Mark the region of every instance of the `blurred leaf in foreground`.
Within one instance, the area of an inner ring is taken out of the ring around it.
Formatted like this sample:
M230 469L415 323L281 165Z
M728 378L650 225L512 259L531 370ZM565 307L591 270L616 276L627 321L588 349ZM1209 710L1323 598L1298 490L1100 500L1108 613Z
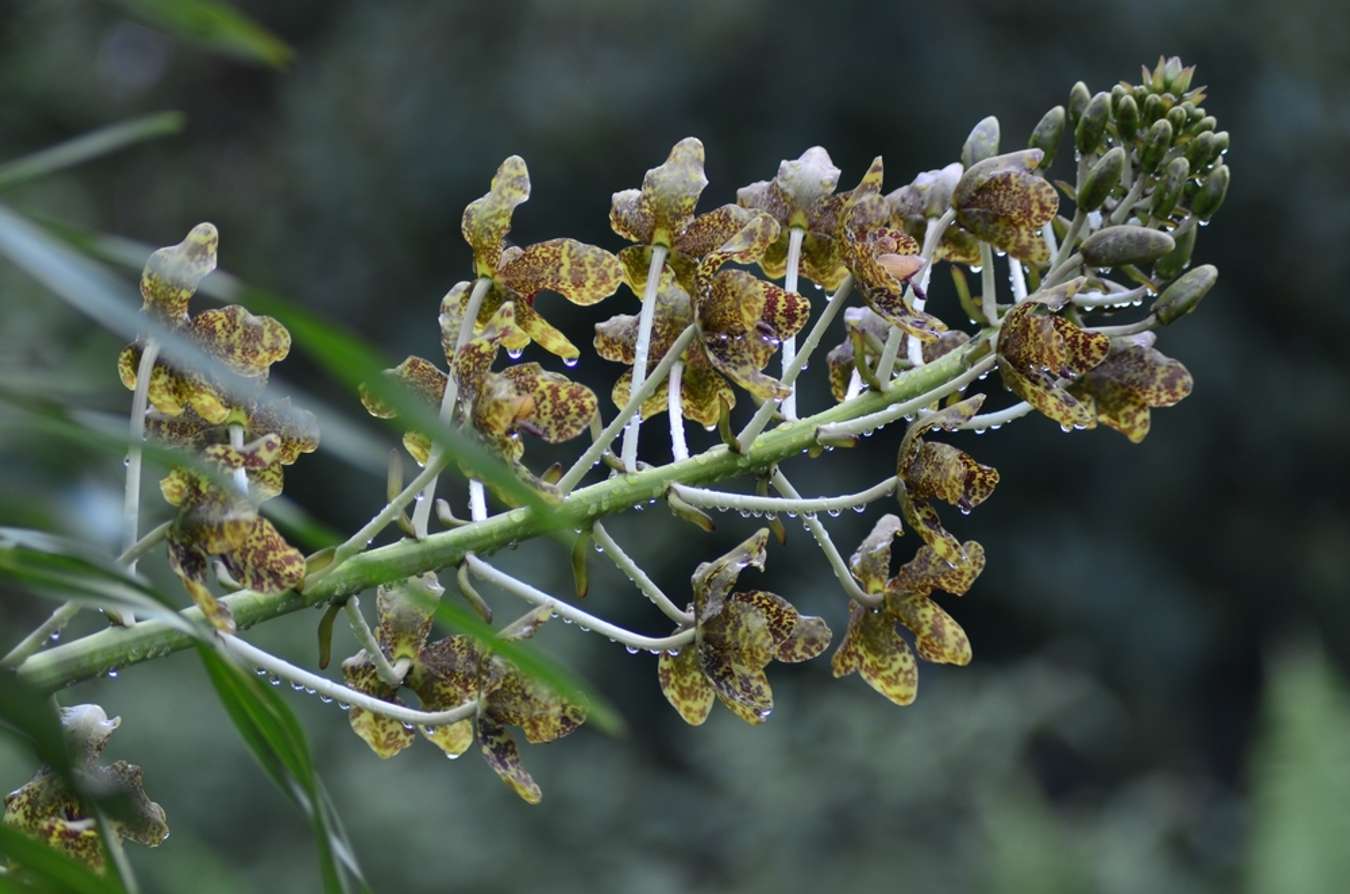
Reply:
M259 62L274 67L280 67L290 62L295 53L284 41L235 10L229 4L215 0L113 0L130 14L151 26L182 39L221 53Z

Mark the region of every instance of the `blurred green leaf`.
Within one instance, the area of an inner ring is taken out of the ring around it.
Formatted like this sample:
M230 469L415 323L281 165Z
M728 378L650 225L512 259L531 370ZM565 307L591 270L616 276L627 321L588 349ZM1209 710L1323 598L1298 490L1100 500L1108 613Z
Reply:
M181 132L185 119L181 112L167 111L149 115L101 128L23 157L0 164L0 190L49 175L146 140Z
M130 612L138 616L151 616L189 634L196 635L197 631L178 611L178 606L166 596L146 584L117 562L78 542L33 530L17 528L0 528L0 570L38 593L60 601L74 600L102 608Z
M325 892L344 892L352 890L354 880L358 890L368 890L355 859L354 852L315 769L304 733L293 713L271 689L252 673L207 645L200 645L198 650L209 677L221 702L242 738L269 777L308 817L316 838Z
M1344 680L1316 645L1305 644L1278 657L1265 693L1264 730L1252 756L1252 834L1247 891L1289 894L1316 894L1344 889L1350 874L1350 809L1350 694Z
M216 0L114 0L114 2L145 23L182 39L221 53L260 62L273 67L281 67L292 60L294 52L286 43L227 4Z

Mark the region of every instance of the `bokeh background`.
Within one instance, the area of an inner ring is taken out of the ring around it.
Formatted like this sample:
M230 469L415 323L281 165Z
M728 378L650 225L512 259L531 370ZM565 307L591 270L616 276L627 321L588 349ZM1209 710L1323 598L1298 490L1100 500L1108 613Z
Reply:
M526 157L535 188L512 233L524 243L564 234L618 249L606 219L610 192L635 185L679 137L696 134L707 144L710 208L814 143L828 148L850 186L875 154L885 155L889 189L954 159L974 122L995 113L1011 149L1078 78L1102 90L1164 54L1180 54L1212 89L1204 105L1232 135L1232 191L1195 253L1222 273L1201 311L1163 333L1159 346L1192 369L1196 391L1180 407L1155 413L1153 434L1138 448L1108 430L1067 434L1037 416L988 436L953 439L1003 473L997 495L954 529L985 544L990 566L969 596L945 603L970 633L977 658L967 669L923 665L917 704L898 710L854 678L833 681L826 661L770 669L778 705L771 722L753 730L719 708L704 729L687 728L659 696L653 660L558 625L539 641L617 703L629 727L620 739L589 730L524 755L546 796L535 809L518 802L474 755L453 765L424 743L385 763L372 756L335 707L289 691L375 890L756 891L835 889L1163 892L1340 890L1350 876L1350 745L1350 544L1345 283L1350 275L1350 15L1340 3L1069 3L801 4L758 2L238 3L296 50L282 71L210 52L94 0L8 0L0 11L0 159L16 157L111 122L166 108L185 112L186 131L4 194L15 210L160 246L205 219L222 230L221 267L351 329L390 355L436 355L439 296L471 272L458 217L508 153ZM191 655L177 655L63 693L66 702L97 701L125 718L111 753L140 763L175 832L162 848L131 855L153 891L315 890L318 880L305 823L251 762ZM120 338L99 329L1 260L0 371L82 408L124 414L128 399L113 371ZM0 523L47 527L116 546L122 481L120 460L42 437L7 413L0 428ZM652 509L610 527L678 602L694 565L748 536L755 524L730 515L711 537ZM288 473L288 493L335 530L353 530L383 502L382 469L357 469L320 451ZM845 602L806 533L796 528L756 582L843 626ZM888 430L855 451L786 467L804 492L859 490L890 470L900 432ZM659 632L665 620L599 560L588 605L629 626ZM557 593L570 587L565 553L541 542L502 556L502 565ZM582 346L594 322L638 307L626 290L590 310L545 297L545 312ZM254 631L257 642L311 662L316 613L300 613ZM296 353L284 374L365 425L357 402ZM1 583L0 630L13 642L50 607ZM883 509L827 521L847 553ZM0 745L0 784L17 787L34 769L8 744ZM619 369L590 356L574 373L605 394ZM956 321L949 282L937 272L934 306ZM828 398L815 365L802 404L821 407ZM664 421L643 440L653 456L665 447Z

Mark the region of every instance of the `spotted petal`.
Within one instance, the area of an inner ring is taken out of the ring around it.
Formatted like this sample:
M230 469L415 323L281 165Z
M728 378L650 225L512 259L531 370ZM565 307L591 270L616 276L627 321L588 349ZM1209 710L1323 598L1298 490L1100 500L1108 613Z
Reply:
M520 156L510 156L502 162L492 179L489 192L469 204L464 211L461 228L463 236L473 251L475 275L491 277L495 273L503 247L503 242L510 229L513 210L529 198L531 188L527 166Z
M999 480L997 469L979 463L967 453L948 444L925 442L904 472L906 484L916 499L939 499L966 512L981 504L992 494Z
M910 705L917 696L917 665L911 648L896 632L894 619L887 613L871 610L852 602L846 632L832 659L832 673L837 678L856 672L876 691L898 706Z
M405 727L401 721L368 711L354 704L348 711L349 725L367 744L376 755L383 759L391 758L412 744L414 739L414 733ZM379 677L374 664L366 652L362 651L343 662L342 668L345 681L352 688L377 698L397 704L403 704L396 696L397 688L382 681Z
M691 646L675 654L663 652L658 660L658 678L661 690L668 701L688 724L698 726L705 722L715 701L715 690L701 668L695 647Z
M504 723L519 727L524 731L527 741L534 744L551 742L566 736L582 725L586 719L584 709L567 701L546 685L512 668L506 672L499 687L490 698L491 712L494 718Z
M1051 184L1034 171L1044 154L1037 148L984 159L973 165L964 173L953 194L953 203L957 210L957 222L977 237L1018 259L1038 266L1047 264L1050 259L1048 249L1041 232L1043 225L1053 219L1058 207L1058 194Z
M1098 422L1124 434L1133 443L1141 443L1149 432L1151 421L1150 408L1172 406L1190 394L1193 386L1192 377L1184 365L1149 346L1133 344L1115 350L1101 363L1091 370L1068 391L1076 396L1093 398Z
M723 610L700 626L698 648L700 666L712 685L718 698L727 708L750 724L759 724L767 718L773 707L772 692L764 669L773 657L775 647L769 619L756 607L728 599Z
M598 403L594 393L588 388L560 374L543 370L537 363L515 365L500 374L510 381L518 392L529 395L533 408L524 421L528 429L550 443L562 443L584 432L598 411Z
M885 514L877 521L872 530L849 559L849 569L865 592L878 595L884 592L890 573L892 541L903 533L900 519L893 514Z
M305 572L305 558L299 550L289 545L272 524L262 517L258 517L239 545L222 555L222 561L235 579L247 588L262 593L279 593L295 588L303 580Z
M430 632L437 602L444 591L433 571L419 576L383 585L377 589L376 604L377 623L374 631L381 650L392 661L418 658Z
M963 666L969 664L973 655L969 640L961 626L931 598L925 595L896 593L887 593L887 610L895 615L902 625L914 633L918 655L926 661Z
M783 399L791 393L791 389L776 379L761 372L778 346L778 340L756 332L742 335L723 335L712 333L707 334L701 344L713 367L735 383L760 400Z
M143 307L171 324L187 322L189 301L196 291L201 280L217 267L218 232L214 225L206 222L195 226L180 243L158 249L151 254L144 267L140 283Z
M651 233L646 241L670 246L689 224L701 193L708 183L704 170L705 155L703 144L697 138L689 137L680 141L674 146L663 164L647 171L643 180L641 194L652 221Z
M504 783L514 790L516 794L529 804L538 804L542 798L542 791L521 762L517 745L504 725L486 712L478 719L478 732L481 753L488 764Z
M227 605L217 600L207 585L209 557L207 553L193 545L181 536L177 536L178 529L176 525L168 537L168 556L170 568L179 578L195 604L212 627L226 633L233 633L236 628L232 615Z
M291 341L289 333L281 323L271 317L254 315L241 305L232 305L200 312L191 318L191 333L204 350L238 374L253 377L265 375L271 365L285 358L289 352Z
M434 406L438 406L442 400L447 382L447 375L429 361L411 354L397 366L383 372L384 376L393 379L410 388ZM367 412L378 418L394 418L397 414L396 410L386 404L364 384L360 387L360 399Z
M954 568L941 558L935 550L925 544L920 546L913 559L903 565L888 585L890 592L928 594L936 589L958 596L965 595L985 568L986 558L983 546L979 542L971 540L962 544L962 549L967 558L965 562Z
M700 619L712 617L723 609L727 597L742 571L747 567L754 567L762 571L765 566L769 528L761 528L746 540L718 559L700 564L691 579L696 617Z
M623 269L615 255L601 248L571 239L555 239L527 246L498 270L498 278L510 288L529 298L541 291L557 292L576 305L594 304L614 293L622 280Z

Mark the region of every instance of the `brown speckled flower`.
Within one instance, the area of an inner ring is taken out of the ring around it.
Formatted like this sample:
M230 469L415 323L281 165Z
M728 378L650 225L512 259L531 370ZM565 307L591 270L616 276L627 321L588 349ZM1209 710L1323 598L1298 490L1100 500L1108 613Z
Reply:
M706 721L715 699L751 725L762 723L773 709L772 693L764 669L771 661L800 662L816 656L828 647L832 634L822 618L802 615L781 596L761 590L731 592L741 571L749 565L763 570L769 531L766 527L724 556L712 562L700 564L692 578L694 616L696 633L694 643L677 654L663 653L658 662L658 674L662 692L685 721L696 726Z

